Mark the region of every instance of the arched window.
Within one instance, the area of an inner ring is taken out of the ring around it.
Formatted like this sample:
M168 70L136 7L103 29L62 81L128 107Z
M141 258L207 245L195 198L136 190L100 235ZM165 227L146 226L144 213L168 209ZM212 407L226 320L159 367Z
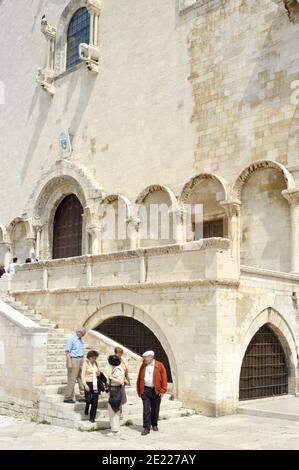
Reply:
M77 10L73 16L69 24L67 38L67 54L66 69L69 69L81 62L79 54L79 46L81 43L85 43L89 44L90 34L90 15L87 9L84 7Z

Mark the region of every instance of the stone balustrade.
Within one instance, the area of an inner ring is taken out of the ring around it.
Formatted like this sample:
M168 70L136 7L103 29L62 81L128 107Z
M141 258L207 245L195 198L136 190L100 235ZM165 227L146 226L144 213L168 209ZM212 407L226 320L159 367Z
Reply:
M66 290L106 287L115 288L126 285L150 285L168 283L190 283L198 281L236 281L238 277L238 271L236 263L231 255L229 240L222 238L214 238L178 245L172 245L125 251L94 256L88 255L74 258L43 261L35 264L18 265L16 276L11 281L11 292Z

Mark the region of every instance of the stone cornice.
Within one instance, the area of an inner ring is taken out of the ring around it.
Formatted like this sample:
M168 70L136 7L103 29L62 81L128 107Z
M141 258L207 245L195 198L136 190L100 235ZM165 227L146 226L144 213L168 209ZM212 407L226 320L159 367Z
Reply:
M184 244L177 244L148 248L141 248L134 250L129 250L104 254L98 255L85 255L79 257L40 261L39 263L25 264L18 266L18 271L36 270L44 267L51 268L63 266L67 266L81 264L91 264L97 262L106 262L118 260L135 259L151 256L158 256L172 254L179 254L184 252L193 251L206 250L227 251L230 247L230 241L225 238L209 238Z
M171 288L180 289L198 287L207 287L235 289L239 287L240 281L229 279L192 279L194 280L180 281L165 281L157 282L135 283L128 284L106 285L102 285L87 287L52 289L44 290L46 289L18 290L12 291L13 295L18 295L49 294L81 293L84 292L102 292L124 290L135 291L133 290L162 289Z

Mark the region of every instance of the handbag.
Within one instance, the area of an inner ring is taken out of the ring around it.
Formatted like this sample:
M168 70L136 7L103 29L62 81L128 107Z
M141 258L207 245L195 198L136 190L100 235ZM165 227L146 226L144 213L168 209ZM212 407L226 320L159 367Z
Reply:
M101 372L98 378L98 389L99 393L104 392L108 393L107 380L107 379L105 375Z

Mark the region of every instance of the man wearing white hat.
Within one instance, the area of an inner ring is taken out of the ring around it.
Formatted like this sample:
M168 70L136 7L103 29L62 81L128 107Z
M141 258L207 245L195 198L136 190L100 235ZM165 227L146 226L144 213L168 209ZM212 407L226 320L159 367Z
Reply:
M167 375L166 370L163 364L155 359L155 355L154 351L146 351L143 355L143 363L140 368L137 381L137 390L138 396L142 398L143 404L143 428L142 435L150 434L151 426L154 431L158 431L158 423L161 399L167 390Z

